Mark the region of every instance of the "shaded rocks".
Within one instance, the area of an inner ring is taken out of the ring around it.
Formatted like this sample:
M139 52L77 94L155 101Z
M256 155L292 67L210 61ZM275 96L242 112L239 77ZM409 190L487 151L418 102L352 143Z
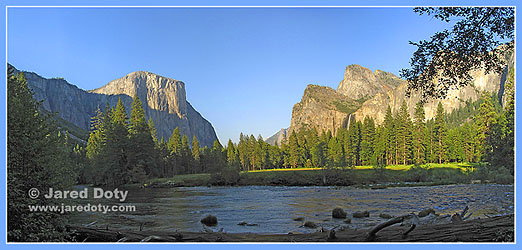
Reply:
M435 210L431 208L427 209L426 209L419 212L418 215L420 217L424 217L430 214L435 214Z
M349 218L343 221L343 222L347 224L351 224L351 219Z
M390 219L394 217L390 215L385 213L381 213L380 215L379 213L379 217L386 219Z
M332 240L337 239L335 230L333 229L329 232L327 240Z
M208 226L213 226L217 225L218 221L216 216L210 215L208 215L202 219L201 220L200 222L205 225Z
M353 218L358 218L369 217L370 213L367 211L359 211L352 214Z
M304 221L304 217L298 217L296 218L292 219L295 221Z
M332 212L332 217L334 218L338 218L342 219L346 218L347 214L342 208L334 208Z
M258 224L254 223L248 223L245 221L242 221L236 225L245 226L258 226Z
M317 226L314 222L310 221L306 221L303 225L304 227L311 228L316 228Z

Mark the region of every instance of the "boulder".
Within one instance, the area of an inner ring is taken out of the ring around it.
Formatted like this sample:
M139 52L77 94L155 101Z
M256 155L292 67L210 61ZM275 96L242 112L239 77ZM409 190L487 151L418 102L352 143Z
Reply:
M419 212L418 215L420 217L424 217L428 215L433 213L434 214L435 214L435 210L431 208L427 209L426 209Z
M351 215L355 218L358 218L369 217L370 213L367 211L361 211L353 213L353 215Z
M382 213L378 216L385 219L390 219L394 217L390 215L385 213Z
M216 216L210 215L208 215L202 219L201 220L200 222L205 225L208 226L212 226L217 225L218 221Z
M303 225L304 227L311 228L316 228L317 226L314 222L310 221L306 221Z
M335 218L339 218L343 219L346 218L347 214L342 208L334 208L332 212L332 217Z

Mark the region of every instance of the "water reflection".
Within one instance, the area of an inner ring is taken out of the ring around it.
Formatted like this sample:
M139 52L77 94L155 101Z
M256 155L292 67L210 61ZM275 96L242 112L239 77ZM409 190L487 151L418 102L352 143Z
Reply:
M95 221L98 226L105 227L137 230L142 226L144 230L181 231L199 231L203 229L200 220L207 214L218 216L219 224L212 229L217 230L221 228L226 232L285 233L292 232L312 232L316 230L302 227L303 221L293 221L294 218L303 217L305 221L312 221L321 227L330 228L341 225L353 228L369 227L385 220L379 217L380 212L397 216L433 207L440 214L450 214L461 211L467 205L473 213L472 217L482 217L486 214L513 213L514 209L513 200L514 194L512 185L481 184L483 185L456 185L425 187L403 187L383 189L358 189L351 187L297 187L263 186L227 187L194 187L162 189L131 189L125 204L136 206L137 211L130 213L76 213L71 216L71 224L86 224ZM331 212L334 207L342 207L348 214L348 219L354 211L370 211L370 217L362 218L352 218L352 224L345 224L342 219L332 219ZM115 204L113 200L81 200L83 202ZM258 226L245 226L237 225L241 220Z

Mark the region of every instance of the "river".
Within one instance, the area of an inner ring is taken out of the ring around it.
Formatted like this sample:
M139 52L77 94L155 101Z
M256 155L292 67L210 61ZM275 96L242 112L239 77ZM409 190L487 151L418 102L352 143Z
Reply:
M78 212L71 214L69 223L77 225L92 223L103 228L137 230L142 226L143 230L177 231L202 231L204 226L199 222L207 213L218 217L218 225L210 228L216 231L222 229L226 232L280 233L297 232L313 232L317 230L302 227L303 221L293 221L294 218L303 217L305 221L312 221L320 227L329 228L340 225L351 228L360 228L369 227L386 220L379 217L380 212L398 216L433 207L438 214L452 214L461 210L468 205L474 217L485 217L485 214L497 214L514 213L514 185L477 184L407 187L399 187L383 189L362 189L351 187L314 187L262 186L219 187L196 187L128 189L129 193L125 202L121 203L115 200L101 199L88 199L75 202L110 205L134 205L137 211L120 213ZM331 212L334 207L342 207L348 214L348 219L354 211L370 211L370 217L362 218L353 218L350 224L343 223L343 219L332 219ZM256 226L237 225L242 221Z

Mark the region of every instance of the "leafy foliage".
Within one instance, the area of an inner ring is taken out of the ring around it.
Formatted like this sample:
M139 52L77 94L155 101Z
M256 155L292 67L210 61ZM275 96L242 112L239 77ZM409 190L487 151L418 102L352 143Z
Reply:
M417 48L410 62L411 68L401 70L401 76L408 81L408 94L415 90L420 90L424 98L432 97L437 98L444 98L449 90L469 84L472 80L471 71L482 69L487 73L491 72L502 73L506 65L504 57L507 51L511 51L514 47L514 43L509 41L514 40L514 7L420 7L413 10L421 15L426 14L447 23L454 22L453 27L434 34L429 41L409 42Z
M50 188L61 189L69 187L76 181L77 163L72 157L80 148L76 147L77 151L73 151L73 146L69 145L67 134L61 133L51 117L41 113L39 109L40 103L35 101L22 72L15 76L13 68L8 67L7 86L7 209L7 241L61 241L66 239L63 226L63 217L51 212L29 212L29 205L51 205L55 203L51 200L41 198L30 199L27 194L29 189L34 188L43 191Z

